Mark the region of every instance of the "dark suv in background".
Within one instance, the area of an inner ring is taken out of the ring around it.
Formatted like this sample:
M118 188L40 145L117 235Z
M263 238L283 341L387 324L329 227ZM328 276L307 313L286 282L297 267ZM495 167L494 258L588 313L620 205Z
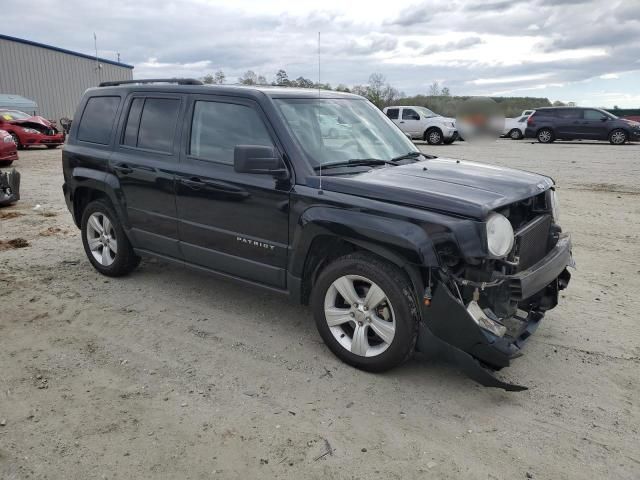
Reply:
M550 143L556 140L572 140L576 139L593 140L607 140L616 145L624 144L625 142L640 139L640 123L629 120L621 119L601 109L576 107L552 107L538 109L528 118L525 138L537 138L540 143Z
M173 84L115 83L88 90L78 108L63 155L64 192L67 205L80 231L89 262L103 275L118 276L130 273L147 254L245 284L249 303L255 288L262 287L311 305L319 333L330 349L345 362L365 370L380 371L402 363L417 348L454 359L471 377L486 385L518 391L522 387L502 383L483 367L500 368L510 364L547 311L557 305L559 291L567 286L572 259L570 237L559 228L554 180L541 175L494 166L424 155L378 108L360 96L335 92L267 87L206 86L194 80L178 80ZM339 122L341 135L332 135L325 123Z

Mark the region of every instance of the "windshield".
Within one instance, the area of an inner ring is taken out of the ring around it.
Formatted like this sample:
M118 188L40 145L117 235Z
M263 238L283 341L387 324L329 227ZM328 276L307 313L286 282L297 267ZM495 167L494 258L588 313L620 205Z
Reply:
M23 112L15 110L0 110L0 117L5 120L22 120L26 119L31 118L31 116Z
M373 159L388 160L405 155L410 152L420 152L413 144L380 110L365 100L351 99L337 99L305 98L303 99L275 99L276 104L295 138L308 156L313 166L357 159Z
M423 107L415 107L416 110L423 116L427 118L440 116L427 108Z

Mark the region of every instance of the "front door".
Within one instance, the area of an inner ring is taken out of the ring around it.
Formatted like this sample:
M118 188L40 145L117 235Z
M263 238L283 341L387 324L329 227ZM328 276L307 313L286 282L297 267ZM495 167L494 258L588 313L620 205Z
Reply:
M420 120L420 116L414 109L408 108L403 108L399 125L404 132L409 133L413 137L421 137L423 133L422 130L422 124Z
M179 156L178 142L179 130L179 118L185 101L182 95L145 94L141 92L129 97L125 105L125 119L117 137L117 145L110 159L110 169L118 177L126 211L133 246L171 257L180 258L176 213L174 178Z
M583 138L598 140L605 140L608 136L610 118L602 112L594 109L585 109L583 112L581 131L583 134Z
M234 148L238 145L255 145L274 146L281 152L273 133L258 105L247 99L204 95L191 97L187 118L191 119L185 127L180 166L176 180L176 197L181 247L186 261L214 270L280 288L286 288L286 269L288 249L288 226L290 181L279 180L270 175L238 173L233 168Z

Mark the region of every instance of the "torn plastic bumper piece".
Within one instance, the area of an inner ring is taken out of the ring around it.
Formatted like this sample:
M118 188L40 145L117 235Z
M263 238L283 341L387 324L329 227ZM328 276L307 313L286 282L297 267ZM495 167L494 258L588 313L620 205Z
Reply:
M421 351L436 355L456 365L469 377L484 386L504 389L508 391L518 391L527 390L524 386L507 383L499 379L488 369L482 366L478 358L490 365L500 367L509 365L511 359L521 355L519 349L510 344L509 339L496 337L484 331L475 323L464 305L450 293L448 289L442 284L437 284L430 307L423 309L423 320L420 325L417 348Z
M8 205L19 200L20 176L19 172L14 169L5 173L0 173L0 206Z

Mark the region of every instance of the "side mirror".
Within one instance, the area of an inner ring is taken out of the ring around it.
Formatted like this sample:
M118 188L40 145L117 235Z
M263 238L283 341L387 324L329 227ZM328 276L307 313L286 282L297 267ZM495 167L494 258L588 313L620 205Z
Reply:
M269 174L278 176L289 175L283 161L276 152L275 148L268 146L244 145L237 145L234 149L234 170L239 173Z
M608 120L608 117L606 116L602 116L601 118L601 122L602 121L604 122Z

